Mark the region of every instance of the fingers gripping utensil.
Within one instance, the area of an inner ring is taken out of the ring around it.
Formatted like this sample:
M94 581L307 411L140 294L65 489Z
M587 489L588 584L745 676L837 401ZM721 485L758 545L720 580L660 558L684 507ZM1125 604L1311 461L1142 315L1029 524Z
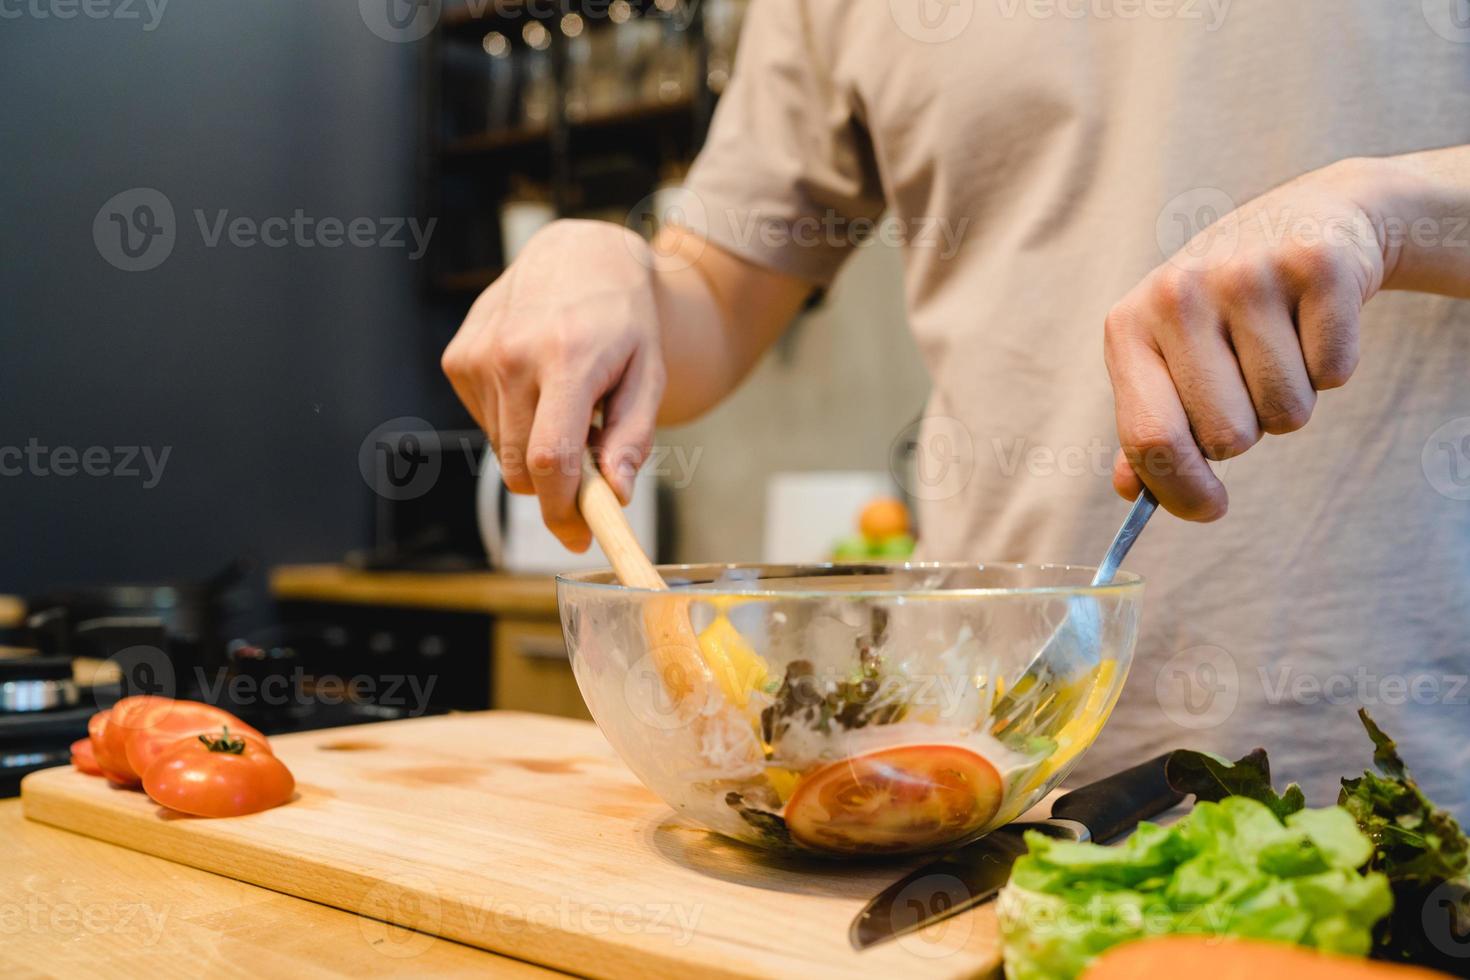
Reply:
M851 923L849 936L852 946L859 951L939 922L991 900L1008 881L1013 863L1028 851L1022 834L1030 829L1068 840L1107 842L1132 831L1140 821L1159 815L1181 802L1184 796L1170 786L1165 775L1171 752L1063 795L1053 803L1051 818L1040 822L1011 824L911 873L872 899Z
M1068 688L1066 684L1098 666L1101 651L1102 611L1094 597L1082 595L1069 597L1064 618L991 711L995 733L1047 734L1072 718L1076 701L1087 692ZM1159 505L1157 500L1146 487L1132 506L1091 581L1093 588L1112 584L1119 567Z

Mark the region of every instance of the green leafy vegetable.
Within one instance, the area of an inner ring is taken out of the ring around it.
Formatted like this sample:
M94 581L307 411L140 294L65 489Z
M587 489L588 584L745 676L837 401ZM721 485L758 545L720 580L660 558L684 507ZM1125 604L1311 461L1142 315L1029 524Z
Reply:
M1396 884L1435 884L1465 875L1470 869L1470 843L1452 815L1434 805L1420 790L1397 751L1396 743L1383 732L1363 709L1358 714L1374 743L1374 763L1380 774L1365 772L1361 777L1343 779L1338 803L1349 811L1376 846L1372 867L1384 873Z
M1018 860L998 905L1009 980L1064 980L1078 975L1100 952L1123 941L1170 933L1237 936L1294 943L1333 952L1362 955L1371 948L1373 926L1391 911L1392 899L1385 875L1357 870L1372 854L1372 846L1347 811L1335 806L1319 810L1298 809L1281 817L1270 804L1235 794L1216 802L1200 802L1192 813L1168 828L1144 822L1125 842L1112 847L1064 841L1033 832L1026 834L1029 853ZM1242 774L1216 759L1211 778L1232 785Z
M876 657L864 657L857 672L853 676L839 680L820 676L809 661L797 660L790 663L772 704L764 709L761 716L762 736L768 744L777 745L792 725L827 735L834 731L858 729L873 724L889 724L901 719L906 705L892 697L893 691L883 689L879 662Z
M739 792L730 791L726 794L725 803L736 811L742 819L759 833L774 850L795 852L800 850L790 835L786 822L779 814L760 809L749 804Z
M1423 963L1464 976L1470 973L1470 963L1462 956L1461 935L1470 929L1470 842L1452 815L1432 803L1419 789L1392 741L1363 709L1358 714L1374 744L1373 762L1379 773L1366 772L1360 777L1343 779L1339 800L1374 845L1369 868L1386 876L1395 890L1396 914L1379 932L1377 956L1385 959ZM1454 908L1430 909L1453 901ZM1443 930L1443 934L1429 935L1429 929Z
M1228 797L1242 796L1257 800L1268 807L1277 817L1281 819L1306 807L1304 796L1298 784L1290 784L1282 795L1278 795L1272 786L1269 763L1265 749L1259 748L1233 763L1213 754L1188 750L1174 751L1166 766L1166 779L1176 791L1194 795L1198 801L1218 802Z

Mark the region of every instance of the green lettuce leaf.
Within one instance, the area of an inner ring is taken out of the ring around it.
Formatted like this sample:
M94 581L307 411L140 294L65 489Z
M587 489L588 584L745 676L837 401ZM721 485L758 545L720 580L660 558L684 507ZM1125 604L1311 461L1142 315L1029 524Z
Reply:
M1434 804L1421 792L1393 742L1363 709L1359 716L1374 745L1373 761L1378 773L1365 771L1361 777L1343 779L1338 802L1353 818L1374 847L1367 867L1389 878L1395 897L1395 915L1378 930L1376 955L1383 959L1424 964L1462 976L1470 976L1470 963L1462 954L1463 935L1470 933L1470 842L1452 815Z
M1268 807L1277 817L1283 818L1306 807L1303 792L1297 784L1290 784L1282 795L1278 795L1272 785L1268 758L1265 749L1258 748L1234 763L1213 754L1190 750L1175 750L1166 766L1166 779L1176 791L1194 795L1198 801L1217 802L1228 797L1241 796L1254 799Z
M1354 818L1376 847L1371 867L1384 872L1394 884L1435 884L1464 876L1470 869L1470 842L1452 815L1434 804L1420 790L1397 751L1396 743L1377 726L1365 709L1358 713L1374 744L1374 762L1381 775L1365 771L1361 777L1343 779L1338 801Z
M1114 846L1069 842L1033 832L1027 834L1028 854L1018 860L998 905L1007 975L1012 980L1062 980L1079 975L1101 951L1123 942L1160 934L1226 935L1294 943L1337 953L1364 955L1370 950L1374 925L1392 910L1392 897L1385 875L1358 871L1371 855L1372 845L1342 808L1296 809L1282 818L1268 804L1247 796L1226 796L1218 802L1203 801L1187 816L1168 828L1144 822L1133 836Z

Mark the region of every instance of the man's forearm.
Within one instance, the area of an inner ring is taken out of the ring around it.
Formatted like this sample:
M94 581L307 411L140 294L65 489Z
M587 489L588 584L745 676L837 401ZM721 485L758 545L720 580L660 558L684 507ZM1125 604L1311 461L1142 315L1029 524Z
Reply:
M752 265L694 234L672 226L661 232L653 247L657 259L653 275L657 297L667 383L658 418L660 424L684 423L707 411L735 389L793 318L812 287L800 280Z
M1415 291L1470 298L1470 146L1458 146L1391 157L1350 161L1345 164L1363 180L1362 202L1374 225L1384 257L1384 289Z

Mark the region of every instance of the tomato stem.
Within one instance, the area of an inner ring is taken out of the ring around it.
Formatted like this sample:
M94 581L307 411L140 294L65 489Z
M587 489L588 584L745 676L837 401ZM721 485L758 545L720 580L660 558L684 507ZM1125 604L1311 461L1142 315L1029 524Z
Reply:
M216 737L206 734L201 734L197 737L206 746L209 751L237 755L242 755L245 748L245 743L243 739L232 737L228 730L228 725L223 725L221 737Z

